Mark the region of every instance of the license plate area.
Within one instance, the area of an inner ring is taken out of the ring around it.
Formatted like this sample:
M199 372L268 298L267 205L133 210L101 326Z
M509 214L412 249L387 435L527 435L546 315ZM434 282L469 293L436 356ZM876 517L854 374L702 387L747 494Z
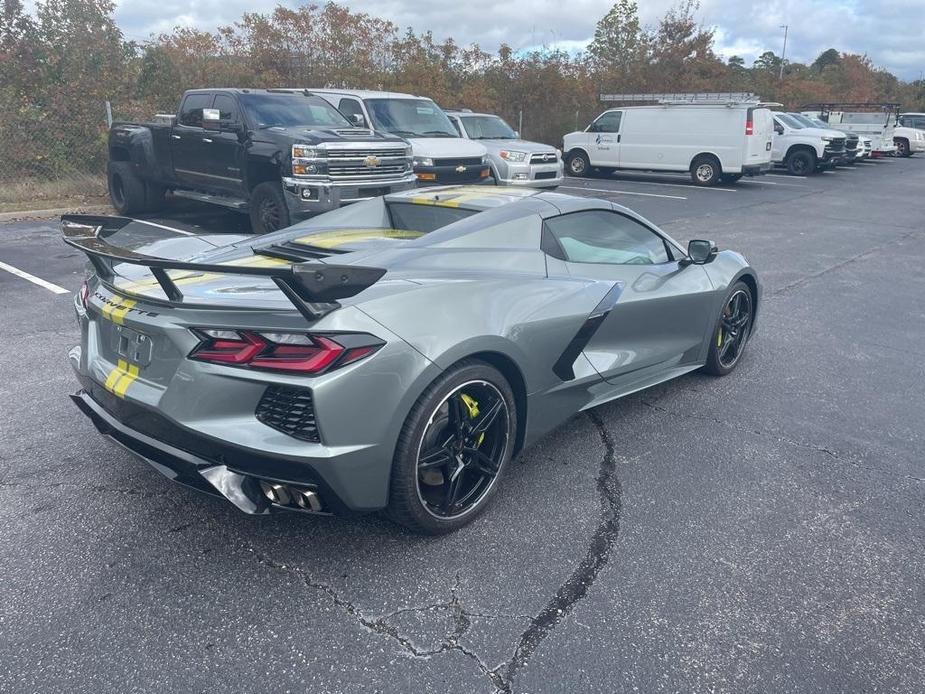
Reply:
M151 363L153 344L151 337L125 326L116 326L117 328L114 334L115 342L114 348L117 354L132 363L145 367Z

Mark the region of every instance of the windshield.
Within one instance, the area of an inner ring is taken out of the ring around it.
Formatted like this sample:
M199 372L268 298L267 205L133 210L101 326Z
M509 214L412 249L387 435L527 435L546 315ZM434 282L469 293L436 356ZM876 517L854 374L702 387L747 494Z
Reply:
M517 136L513 130L504 120L497 116L459 116L470 139L517 139Z
M401 98L397 99L370 99L364 100L376 130L386 131L404 137L458 137L448 118L433 101L426 99Z
M775 116L779 121L792 128L797 129L801 129L805 127L803 124L792 117L788 114L782 113L776 113Z
M815 122L811 119L800 114L794 113L787 114L806 127L815 128L820 126ZM820 127L828 128L827 124Z
M297 94L241 94L241 101L248 116L258 128L303 126L316 127L353 127L343 115L320 97Z

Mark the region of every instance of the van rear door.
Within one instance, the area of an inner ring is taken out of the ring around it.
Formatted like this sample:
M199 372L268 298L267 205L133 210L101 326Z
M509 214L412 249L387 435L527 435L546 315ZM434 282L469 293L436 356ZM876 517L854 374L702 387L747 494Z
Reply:
M752 165L770 163L773 132L773 121L770 109L762 107L749 107L746 112L745 138L746 142L746 152L745 165Z

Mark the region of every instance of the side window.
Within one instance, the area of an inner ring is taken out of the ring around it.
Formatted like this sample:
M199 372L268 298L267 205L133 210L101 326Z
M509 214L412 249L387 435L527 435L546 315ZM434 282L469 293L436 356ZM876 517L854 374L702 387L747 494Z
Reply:
M233 123L237 121L237 107L235 101L231 96L224 94L217 94L212 107L220 110L220 121Z
M601 115L592 125L590 129L591 132L615 133L619 132L622 114L619 110L614 112L607 112Z
M459 119L453 116L449 116L450 121L458 135L464 137L461 127L461 123Z
M355 115L363 116L365 118L361 105L356 99L348 98L342 98L338 105L338 110L346 116L352 123L353 121L352 117Z
M213 94L191 94L184 99L178 121L180 125L192 127L202 127L202 109L210 107L213 98Z
M554 217L546 221L546 230L558 243L567 261L581 263L622 264L648 265L669 262L671 257L663 239L654 232L635 220L621 214L604 210L593 210Z

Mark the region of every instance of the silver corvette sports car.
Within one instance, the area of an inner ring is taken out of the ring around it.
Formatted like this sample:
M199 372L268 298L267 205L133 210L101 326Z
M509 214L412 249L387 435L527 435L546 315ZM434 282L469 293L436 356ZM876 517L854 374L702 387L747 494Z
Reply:
M65 216L64 241L86 253L93 268L75 300L82 342L68 355L82 387L72 398L99 429L177 481L225 498L247 514L289 509L320 513L346 513L386 509L392 518L420 532L445 533L471 520L486 507L512 456L577 412L700 368L721 376L735 368L754 329L761 289L755 272L741 255L698 239L685 249L645 219L611 202L525 189L445 187L392 194L336 210L270 235L237 238L181 235L154 224L115 217Z

